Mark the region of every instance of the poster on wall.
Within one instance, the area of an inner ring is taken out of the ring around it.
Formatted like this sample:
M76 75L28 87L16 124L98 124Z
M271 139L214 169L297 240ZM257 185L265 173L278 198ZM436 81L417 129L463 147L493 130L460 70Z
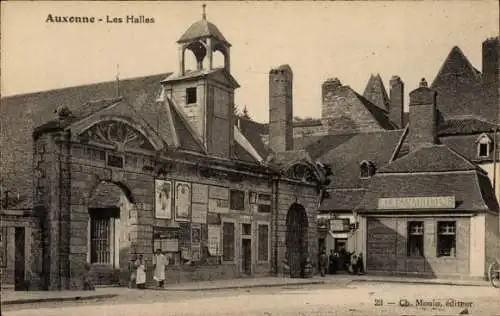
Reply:
M191 233L191 243L193 244L197 244L201 243L201 225L199 224L192 224Z
M208 225L208 249L211 256L219 256L221 252L221 244L220 246L221 240L221 226L219 225Z
M175 191L175 216L176 220L181 221L189 221L190 217L191 203L191 190L190 183L184 182L176 182Z
M155 182L155 217L162 219L171 219L172 214L171 210L172 204L172 185L171 181L157 179Z
M196 223L205 224L207 221L207 217L208 205L206 204L201 204L193 203L192 206L191 215L192 223Z

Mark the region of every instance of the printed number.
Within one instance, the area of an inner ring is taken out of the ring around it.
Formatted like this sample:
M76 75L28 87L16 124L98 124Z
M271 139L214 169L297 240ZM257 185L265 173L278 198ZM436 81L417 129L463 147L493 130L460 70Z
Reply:
M381 299L375 299L375 306L383 306L383 300Z

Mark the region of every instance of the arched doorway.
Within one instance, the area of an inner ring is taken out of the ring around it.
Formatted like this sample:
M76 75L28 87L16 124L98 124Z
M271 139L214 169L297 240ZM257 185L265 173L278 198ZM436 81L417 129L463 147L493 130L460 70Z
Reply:
M133 202L130 190L121 183L117 183L102 181L96 187L93 191L88 201L88 211L89 215L88 228L88 245L87 262L93 265L94 282L99 285L118 284L123 277L119 273L128 267L129 244L128 235L128 229L129 209Z
M308 244L307 240L308 226L307 214L303 206L299 204L295 203L288 209L287 218L286 245L286 257L290 266L290 276L294 278L301 277L303 276L303 267L308 254Z

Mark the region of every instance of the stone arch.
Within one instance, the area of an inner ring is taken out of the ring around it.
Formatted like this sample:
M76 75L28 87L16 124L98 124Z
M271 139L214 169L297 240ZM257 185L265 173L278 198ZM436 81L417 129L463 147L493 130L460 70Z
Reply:
M290 267L290 276L295 278L303 276L304 265L308 254L308 217L305 209L301 204L295 203L291 205L288 211L286 221L286 258Z
M118 207L119 202L115 203L114 202L121 197L121 193L123 193L127 199L130 204L135 204L135 200L130 189L129 189L127 185L122 182L113 181L107 180L96 179L93 186L90 191L88 197L87 203L88 207L95 206L99 204L104 206L110 203ZM113 200L113 202L110 202L98 203L103 201L103 199Z

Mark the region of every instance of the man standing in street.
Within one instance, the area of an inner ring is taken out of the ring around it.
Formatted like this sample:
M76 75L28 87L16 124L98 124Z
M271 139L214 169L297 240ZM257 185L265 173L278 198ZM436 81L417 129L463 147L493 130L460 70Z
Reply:
M328 262L328 257L326 253L326 250L323 250L320 257L320 270L321 276L323 276L324 277L326 273L326 269Z

